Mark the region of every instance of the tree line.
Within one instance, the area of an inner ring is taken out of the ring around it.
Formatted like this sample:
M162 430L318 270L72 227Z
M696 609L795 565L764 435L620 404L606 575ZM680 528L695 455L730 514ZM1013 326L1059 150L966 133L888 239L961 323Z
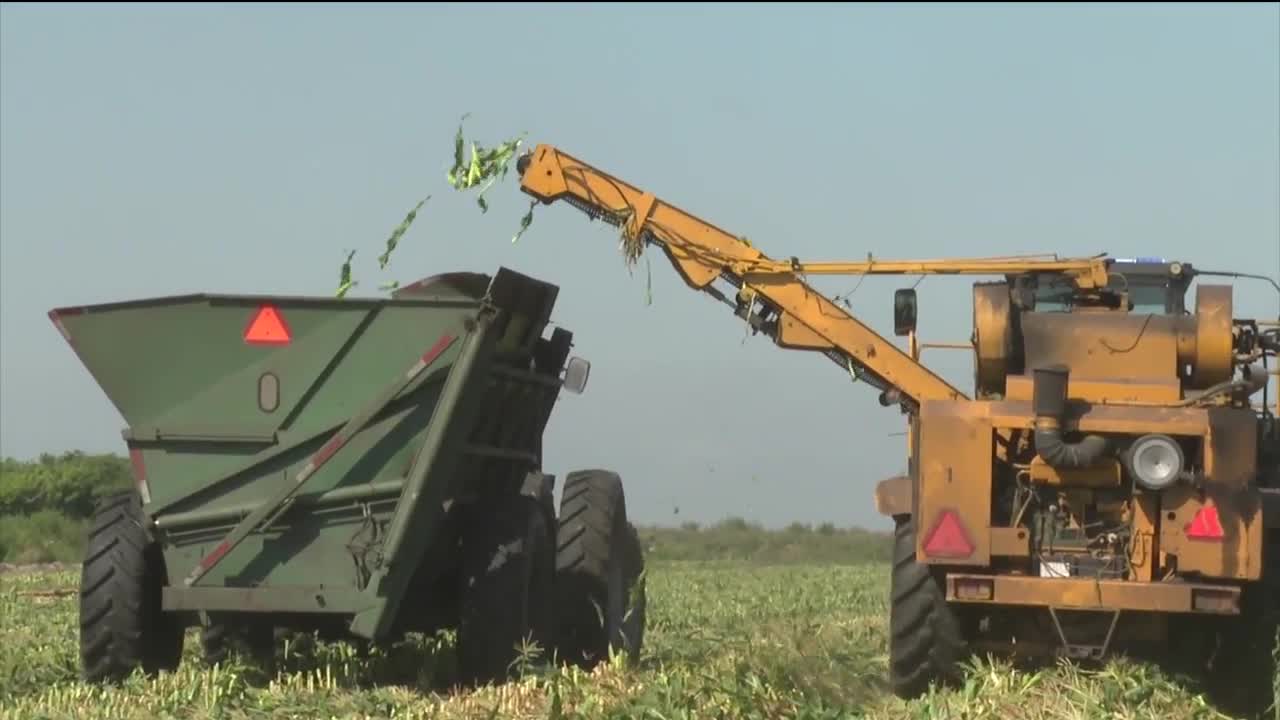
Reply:
M91 454L71 450L60 455L46 454L28 462L9 458L0 459L0 563L78 562L82 555L86 525L98 501L106 495L132 487L132 473L128 459L114 454ZM765 563L854 564L889 561L892 542L887 534L856 528L839 528L829 523L816 526L798 523L776 531L735 516L704 526L689 522L677 527L643 526L639 529L650 559L657 561L739 561Z

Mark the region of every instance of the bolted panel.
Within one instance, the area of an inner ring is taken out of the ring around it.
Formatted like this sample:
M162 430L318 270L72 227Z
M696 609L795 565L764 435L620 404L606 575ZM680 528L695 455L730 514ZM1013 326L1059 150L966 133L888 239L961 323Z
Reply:
M988 565L990 561L990 525L994 438L988 403L929 401L922 404L920 413L917 509L917 558L924 563L978 566Z

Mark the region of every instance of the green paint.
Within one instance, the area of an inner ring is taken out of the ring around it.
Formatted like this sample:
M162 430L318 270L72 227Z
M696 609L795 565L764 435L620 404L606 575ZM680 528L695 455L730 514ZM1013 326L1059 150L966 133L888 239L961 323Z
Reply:
M557 294L556 287L501 268L495 275L449 275L407 288L392 298L359 298L198 295L103 304L53 314L84 364L129 425L125 441L144 463L150 499L144 510L155 523L169 577L171 599L185 610L335 613L380 637L398 625L401 606L417 613L438 601L446 608L454 591L440 584L442 595L404 598L418 569L447 567L456 550L456 536L445 535L446 505L461 489L455 482L495 482L516 492L521 477L538 469L542 432L558 393L560 367L529 374L534 349L543 339ZM263 306L273 306L291 333L288 344L248 344L243 335ZM187 592L182 579L239 526L238 543ZM298 488L298 474L343 427L351 439ZM418 376L408 377L411 369L445 333L456 337ZM267 373L274 377L279 400L269 413L259 403L260 382ZM324 586L324 609L315 608L314 588ZM472 438L478 422L488 423L483 440Z

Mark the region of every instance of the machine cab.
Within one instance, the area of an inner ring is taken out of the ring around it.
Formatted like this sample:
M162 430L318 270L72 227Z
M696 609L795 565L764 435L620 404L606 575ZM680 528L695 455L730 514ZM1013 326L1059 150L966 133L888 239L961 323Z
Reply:
M1157 258L1118 258L1108 268L1109 281L1107 288L1096 296L1082 295L1069 278L1050 274L1021 276L1012 279L1023 309L1041 313L1067 313L1085 310L1107 310L1146 315L1183 315L1187 312L1185 296L1195 272L1189 264Z

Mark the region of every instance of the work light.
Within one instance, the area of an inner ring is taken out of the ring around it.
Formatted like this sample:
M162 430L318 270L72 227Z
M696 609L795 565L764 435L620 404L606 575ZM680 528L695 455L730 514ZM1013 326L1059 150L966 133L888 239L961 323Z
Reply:
M1127 454L1127 463L1129 471L1138 483L1151 490L1163 490L1173 485L1177 480L1183 469L1183 454L1179 445L1170 436L1151 434L1138 439L1130 448Z

